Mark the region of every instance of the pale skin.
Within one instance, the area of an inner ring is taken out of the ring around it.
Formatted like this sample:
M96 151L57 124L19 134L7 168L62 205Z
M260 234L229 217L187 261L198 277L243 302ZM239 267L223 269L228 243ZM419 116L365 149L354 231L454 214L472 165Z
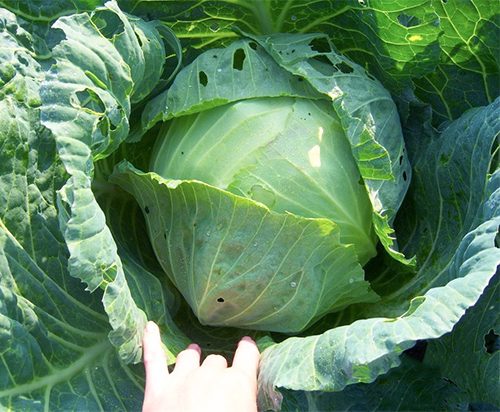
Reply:
M160 333L157 325L153 322L148 322L144 335L143 342L144 361L146 374L146 383L143 412L235 412L256 412L257 382L257 373L260 355L255 342L249 337L242 338L238 344L231 367L222 355L208 355L200 366L201 350L197 344L191 344L178 355L174 370L170 373L167 366L166 356L161 343Z

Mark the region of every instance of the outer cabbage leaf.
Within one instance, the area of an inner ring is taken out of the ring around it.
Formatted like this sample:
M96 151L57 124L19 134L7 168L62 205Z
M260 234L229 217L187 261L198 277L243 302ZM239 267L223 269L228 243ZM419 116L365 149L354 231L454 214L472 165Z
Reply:
M225 49L214 49L202 55L178 74L175 81L170 88L150 101L146 106L142 118L143 132L150 130L158 121L166 121L174 117L179 117L240 100L255 97L270 97L287 96L311 98L317 99L323 97L302 79L287 73L282 70L277 63L254 42L246 40L235 43Z
M449 400L453 397L462 393L459 389L440 375L439 369L426 366L406 355L402 355L402 361L400 366L391 370L386 374L380 376L371 384L361 383L351 385L339 392L320 392L284 391L283 405L281 410L285 412L308 411L376 411L374 410L397 412L420 411L466 411L466 408L460 409Z
M148 248L149 240L144 229L145 223L142 213L135 199L114 185L109 184L102 176L97 176L93 183L92 190L105 216L109 227L117 246L117 251L123 266L127 286L136 305L160 326L165 343L164 347L169 364L174 363L177 353L187 347L191 342L171 319L176 312L179 305L179 301L154 255L152 248Z
M141 341L146 319L144 312L138 308L130 293L116 245L106 221L105 216L98 204L91 189L93 173L93 161L105 157L116 149L125 139L129 131L129 119L132 102L148 94L160 78L162 64L165 56L162 41L154 27L122 13L115 3L110 2L90 14L85 13L60 18L53 27L63 29L66 38L52 50L56 62L41 87L42 102L41 121L55 134L58 151L65 167L71 177L61 190L58 202L60 212L59 219L64 237L70 253L69 268L71 274L87 283L89 290L104 289L103 301L114 330L109 336L115 346L119 347L124 360L138 362L141 355ZM149 42L142 42L145 36L150 37Z
M11 0L7 1L1 1L0 4L1 5L17 15L29 21L48 22L56 20L59 16L73 14L85 11L90 11L103 4L103 0L78 0L70 2L54 2L46 0L40 0L31 2L27 2L22 0Z
M481 106L491 103L500 95L500 8L492 2L487 0L465 0L463 1L430 1L439 20L439 25L441 32L439 39L440 52L438 65L432 72L414 79L415 87L415 95L424 102L431 104L434 115L433 123L438 124L447 120L457 119L469 108Z
M195 312L201 323L205 324L287 332L300 332L311 322L328 312L341 309L351 303L379 299L370 289L352 246L340 244L338 227L328 219L307 219L288 214L274 214L264 206L201 182L191 181L166 180L153 173L144 174L123 162L110 180L132 193L145 213L149 235L159 261Z
M44 78L45 73L17 37L25 35L11 13L0 9L0 64L3 75L0 85L0 223L0 379L0 410L49 410L53 411L114 409L138 410L142 403L144 380L142 370L127 366L120 360L117 350L109 341L109 318L101 303L102 293L90 294L84 290L80 279L70 276L68 265L71 258L59 225L56 191L61 189L69 177L58 154L54 135L40 124L40 105L39 84Z
M439 340L429 342L425 363L440 368L442 374L467 393L466 399L500 406L500 402L498 366L500 353L499 340L500 323L499 312L500 301L499 284L500 277L498 273L492 280L477 304L467 312L466 316L457 324L453 331ZM488 216L497 214L500 207L500 170L497 170L491 179L487 188L487 192L493 192L488 200L483 206L483 215ZM469 373L464 373L465 369Z

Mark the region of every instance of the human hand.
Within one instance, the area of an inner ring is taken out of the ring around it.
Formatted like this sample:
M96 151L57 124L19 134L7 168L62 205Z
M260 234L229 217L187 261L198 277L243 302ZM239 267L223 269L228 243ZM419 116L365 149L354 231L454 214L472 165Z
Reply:
M253 412L257 411L256 399L257 395L257 372L260 356L258 349L254 341L248 337L242 338L238 344L231 367L228 367L226 359L219 355L209 355L200 366L201 348L195 344L189 345L187 349L179 353L173 372L169 373L166 360L166 356L161 344L160 332L157 325L153 322L148 322L143 339L143 353L146 375L146 383L143 412L209 412L213 411L222 412Z

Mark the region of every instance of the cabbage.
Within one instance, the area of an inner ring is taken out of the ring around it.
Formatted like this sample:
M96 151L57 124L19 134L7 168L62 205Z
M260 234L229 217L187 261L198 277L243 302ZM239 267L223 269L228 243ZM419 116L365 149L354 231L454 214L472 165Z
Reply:
M259 410L307 411L360 410L496 410L500 405L498 386L500 174L499 168L500 86L498 10L485 0L449 1L318 0L313 2L272 0L122 1L81 0L68 2L0 0L0 410L139 411L145 390L141 340L148 319L159 324L169 365L190 342L198 342L204 352L232 357L236 342L245 335L255 338L261 351L258 382ZM226 113L220 130L243 124L225 117L237 107L240 120L250 116L252 109L265 114L272 105L300 113L295 123L305 127L314 119L325 123L319 143L319 126L286 147L278 144L290 136L279 122L269 122L276 134L259 133L252 149L242 139L227 151L202 127L191 140L181 129L214 113ZM335 192L348 204L343 209L360 216L365 235L354 240L317 190L333 191L333 184L320 181L339 163L328 161L327 143L343 146L342 167L354 168L340 184L360 191L349 200L350 191ZM317 184L301 181L287 160L304 165ZM150 159L176 142L181 153L170 159ZM289 190L279 185L295 185L294 206L276 195ZM219 158L220 169L197 163L205 154ZM181 170L188 151L194 164ZM184 146L201 142L197 152Z
M173 283L180 291L202 324L292 333L300 332L327 313L338 311L352 304L377 301L378 297L365 279L362 267L376 255L378 238L396 258L409 265L391 243L389 220L393 218L409 184L410 170L404 151L404 142L395 105L381 85L366 75L363 70L334 51L315 54L308 44L322 36L296 36L293 43L309 52L297 56L307 74L299 78L290 67L280 67L271 57L262 38L240 40L225 49L207 51L180 72L168 93L191 89L204 90L192 106L175 102L167 113L172 117L159 128L147 176L124 163L121 170L127 177L113 176L114 181L133 194L144 209L150 238L158 260ZM229 75L240 74L246 82L262 77L239 96L230 98L218 86L227 74L216 67L225 56L242 61ZM367 88L358 96L349 87L353 80ZM270 68L278 73L286 87L271 79ZM341 62L351 68L351 74L338 70ZM355 107L352 113L342 112L342 105ZM378 169L381 156L387 162L383 170ZM380 143L390 138L390 144L385 147ZM322 92L326 85L328 94Z
M263 204L275 213L290 213L310 218L328 218L339 226L341 243L354 245L359 261L363 266L375 253L376 238L372 223L372 208L364 185L338 117L328 102L285 97L252 99L234 103L173 120L162 133L153 152L151 171L165 178L201 181Z

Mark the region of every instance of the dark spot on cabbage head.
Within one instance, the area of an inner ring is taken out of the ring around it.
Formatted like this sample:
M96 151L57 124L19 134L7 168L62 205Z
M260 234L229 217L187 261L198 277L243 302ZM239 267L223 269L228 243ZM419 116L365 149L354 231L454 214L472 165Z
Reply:
M217 297L217 302L222 303L224 302L224 298L220 297L218 299Z
M149 214L150 212L149 208L147 205L144 209L146 214Z
M253 42L250 42L249 45L250 48L254 50L257 50L258 46L257 43Z

